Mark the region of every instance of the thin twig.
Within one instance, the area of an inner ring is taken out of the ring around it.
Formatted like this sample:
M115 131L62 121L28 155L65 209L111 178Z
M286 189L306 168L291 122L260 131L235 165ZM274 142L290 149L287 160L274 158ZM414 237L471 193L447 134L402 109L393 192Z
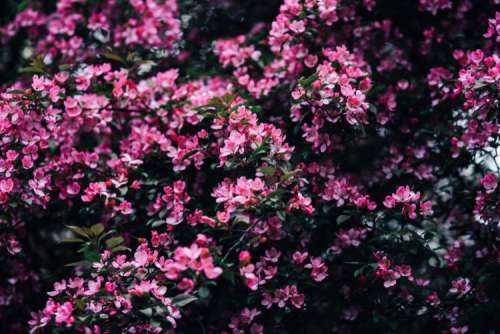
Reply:
M231 247L224 256L222 260L222 262L225 262L227 258L234 249L240 244L241 244L246 236L250 231L253 226L254 225L250 225L240 237L236 243L231 246Z

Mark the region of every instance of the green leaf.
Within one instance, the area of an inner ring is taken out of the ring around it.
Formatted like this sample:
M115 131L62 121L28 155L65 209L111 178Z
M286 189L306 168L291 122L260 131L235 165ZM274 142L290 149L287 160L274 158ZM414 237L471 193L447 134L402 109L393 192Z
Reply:
M64 71L69 69L73 66L70 64L62 64L58 66L58 67L60 71Z
M201 287L198 292L199 297L205 299L209 297L210 295L210 291L209 289L205 287Z
M150 223L151 227L155 228L163 225L166 224L166 220L157 220L153 221L151 224Z
M184 160L189 158L198 152L198 150L191 150L185 154L184 155L181 160Z
M224 104L229 105L234 101L235 97L234 95L227 93L221 98L223 99L221 99Z
M91 261L83 260L81 261L70 263L65 265L65 267L69 267L80 266L86 268L90 268L92 264L92 262Z
M148 317L151 317L153 315L153 311L152 308L148 307L149 308L145 308L138 311L140 312Z
M360 268L355 271L354 272L354 277L357 277L361 275L365 269L365 267L362 267Z
M11 90L6 93L10 94L23 94L26 92L23 90Z
M62 239L61 243L81 243L85 242L85 240L80 238L68 238L63 240Z
M154 319L149 319L149 322L151 326L155 329L160 327L161 325L162 324L158 321Z
M336 222L339 224L341 224L349 220L352 217L349 215L342 215L344 214L337 216Z
M103 233L105 228L103 224L99 223L98 224L92 225L90 228L90 229L94 236L98 236Z
M231 271L229 270L224 270L221 276L221 278L228 280L232 284L234 285L236 280L235 274Z
M42 68L31 66L26 66L28 67L21 68L20 71L22 73L31 73L42 74L46 74L45 70L42 69Z
M313 83L313 82L319 78L318 74L314 73L316 74L311 75L310 77L299 80L299 84L303 86L308 86Z
M169 208L165 208L161 210L158 215L160 219L161 217L162 219L165 218L169 210L167 209Z
M198 298L192 295L186 294L179 294L172 299L173 304L177 305L175 306L183 307L187 305L192 302L196 301Z
M119 246L112 248L111 252L114 253L122 251L126 251L130 249L126 247L121 245L122 246Z
M282 220L280 221L285 221L286 219L286 213L283 211L277 211L277 216Z
M99 261L100 258L100 254L95 250L91 248L87 247L82 251L86 260L93 262L95 262Z
M253 160L254 159L259 155L265 153L267 148L267 144L266 146L264 142L263 144L256 149L250 154L249 159L249 160Z
M105 241L107 247L112 249L120 245L124 242L124 238L120 236L116 237L114 237L109 239Z
M22 11L28 7L29 1L30 0L23 0L19 2L16 8L17 13L18 12Z
M80 235L81 236L86 238L90 238L90 236L87 230L87 229L80 227L68 225L66 227L76 234Z
M81 299L76 299L75 301L75 305L77 309L83 311L85 308L86 302Z
M125 63L125 59L119 55L111 52L108 52L103 54L103 57L108 59L123 63Z
M273 176L275 172L275 168L271 166L266 166L268 167L264 167L260 168L260 171L265 174L269 176Z

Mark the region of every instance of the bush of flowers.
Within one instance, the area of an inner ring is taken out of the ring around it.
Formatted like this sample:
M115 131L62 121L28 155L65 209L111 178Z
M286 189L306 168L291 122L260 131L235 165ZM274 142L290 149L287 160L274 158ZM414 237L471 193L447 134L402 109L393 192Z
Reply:
M286 0L282 1L186 0L8 0L0 24L0 290L0 332L5 333L221 333L225 334L362 333L499 333L500 325L500 97L500 16L498 0Z

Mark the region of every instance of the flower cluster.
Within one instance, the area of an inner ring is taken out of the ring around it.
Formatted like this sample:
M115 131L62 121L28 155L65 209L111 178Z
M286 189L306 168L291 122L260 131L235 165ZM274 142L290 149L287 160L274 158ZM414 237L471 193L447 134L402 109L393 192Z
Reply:
M296 102L292 105L291 114L291 120L304 123L302 126L305 140L312 143L314 149L320 152L331 151L335 141L332 137L335 132L322 129L327 123L335 124L342 120L346 121L349 125L354 126L367 123L367 117L368 105L365 94L371 86L371 82L363 68L365 64L347 51L346 47L338 47L334 50L325 48L322 53L326 60L318 64L313 75L299 83L292 93L292 97ZM318 60L317 56L308 65L314 68ZM306 114L312 115L312 117L305 119Z
M411 219L417 219L417 202L418 204L418 213L423 216L428 216L433 214L432 205L432 201L420 201L420 193L418 192L416 193L410 190L409 186L400 186L393 194L386 197L383 203L385 207L391 209L398 205L402 205L401 213Z
M180 318L179 305L185 305L197 299L193 291L200 288L204 279L217 279L222 272L222 268L215 266L208 247L210 241L201 233L190 247L178 247L170 252L171 244L166 234L154 234L150 245L146 242L139 245L131 260L125 255L114 255L108 250L103 252L99 261L93 264L92 274L89 278L75 277L55 283L53 291L48 292L49 298L44 309L34 315L30 323L33 329L46 327L51 323L60 326L91 332L110 330L117 327L126 318L126 330L157 333L163 330L161 322L152 324L147 318L156 317L165 319L175 328L176 320ZM149 300L143 309L140 305L143 299ZM163 255L170 253L167 257Z

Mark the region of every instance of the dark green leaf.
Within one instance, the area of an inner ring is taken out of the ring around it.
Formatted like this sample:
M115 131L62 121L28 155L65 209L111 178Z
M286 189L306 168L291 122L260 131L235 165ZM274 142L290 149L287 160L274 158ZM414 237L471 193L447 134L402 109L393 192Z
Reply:
M114 247L118 246L124 242L124 241L123 237L119 236L118 237L114 237L109 239L105 241L107 247L113 249L111 248L116 248Z

